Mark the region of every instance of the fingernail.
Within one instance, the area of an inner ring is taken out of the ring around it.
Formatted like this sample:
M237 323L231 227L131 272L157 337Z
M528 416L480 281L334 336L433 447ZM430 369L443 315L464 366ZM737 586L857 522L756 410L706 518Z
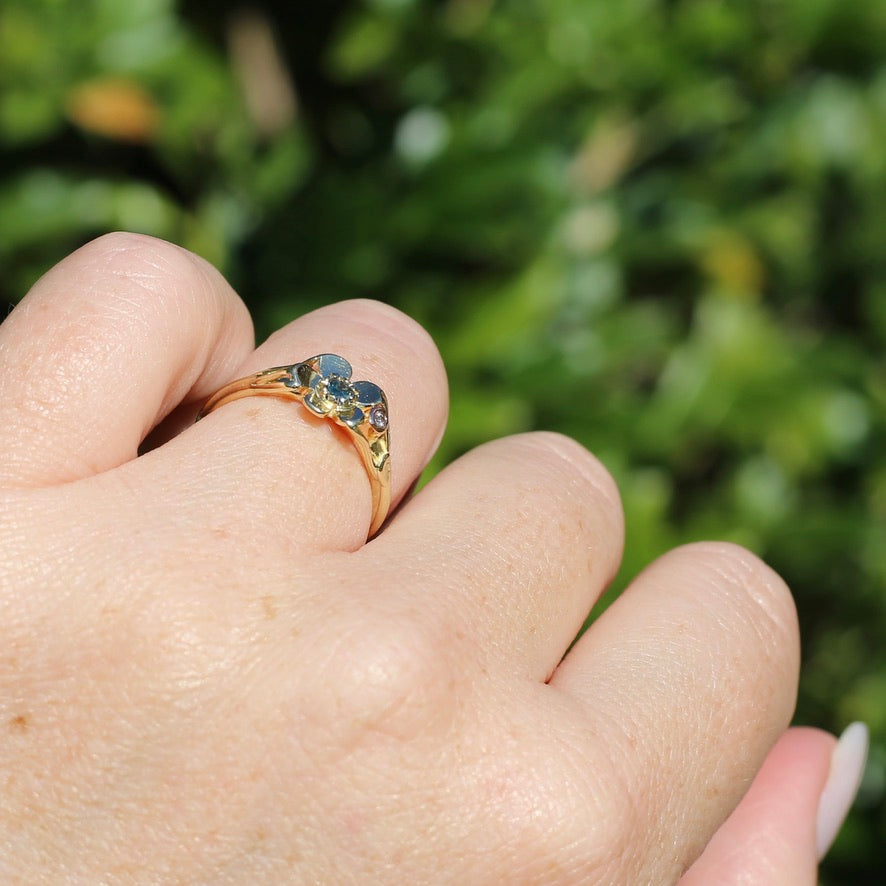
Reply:
M841 735L833 751L829 775L820 798L817 820L817 847L819 861L823 858L832 846L848 814L859 788L868 752L868 729L864 723L856 722L849 725Z

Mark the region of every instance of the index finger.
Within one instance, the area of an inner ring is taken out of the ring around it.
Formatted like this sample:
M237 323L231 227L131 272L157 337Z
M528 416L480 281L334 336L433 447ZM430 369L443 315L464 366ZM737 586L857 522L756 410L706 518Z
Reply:
M0 327L0 452L0 480L19 486L47 485L79 479L109 469L135 457L143 437L185 397L204 398L224 381L253 349L252 323L242 302L214 268L188 251L151 237L119 233L103 236L69 256L41 278Z

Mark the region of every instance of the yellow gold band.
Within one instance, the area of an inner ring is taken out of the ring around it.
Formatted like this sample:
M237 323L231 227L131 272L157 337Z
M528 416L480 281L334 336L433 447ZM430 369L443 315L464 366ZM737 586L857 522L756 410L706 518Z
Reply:
M360 455L369 478L372 496L372 514L369 531L370 537L380 528L388 513L391 495L390 482L389 420L387 400L381 388L369 381L350 381L352 373L351 365L339 355L323 354L293 365L274 367L231 382L221 388L207 400L197 417L198 420L226 403L248 396L272 396L296 400L316 415L328 418L348 431L354 445Z

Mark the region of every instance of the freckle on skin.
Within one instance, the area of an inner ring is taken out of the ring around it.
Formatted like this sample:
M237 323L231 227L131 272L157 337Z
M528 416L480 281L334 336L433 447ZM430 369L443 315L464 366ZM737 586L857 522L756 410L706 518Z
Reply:
M17 715L11 719L9 723L10 727L13 732L22 733L26 732L29 727L29 722L27 716L23 715Z
M264 614L267 620L271 620L275 618L277 614L277 607L273 596L269 595L262 596L262 603Z

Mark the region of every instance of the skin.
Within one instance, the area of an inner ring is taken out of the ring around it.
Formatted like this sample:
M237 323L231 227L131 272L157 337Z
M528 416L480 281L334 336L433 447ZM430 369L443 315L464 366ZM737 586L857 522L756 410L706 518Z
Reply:
M618 491L599 461L559 434L533 433L488 443L458 460L397 510L382 533L366 544L371 501L365 472L345 433L288 402L247 397L191 424L201 401L230 379L323 352L341 353L387 392L391 412L394 501L403 499L444 433L448 399L444 369L433 342L412 320L382 304L352 300L296 319L255 350L248 312L218 273L193 255L151 238L117 233L92 242L47 273L0 328L0 600L0 880L5 883L592 884L814 884L815 815L835 739L815 730L787 730L797 687L798 630L792 597L782 580L748 551L718 542L678 548L647 568L566 655L572 640L619 565L624 527Z

